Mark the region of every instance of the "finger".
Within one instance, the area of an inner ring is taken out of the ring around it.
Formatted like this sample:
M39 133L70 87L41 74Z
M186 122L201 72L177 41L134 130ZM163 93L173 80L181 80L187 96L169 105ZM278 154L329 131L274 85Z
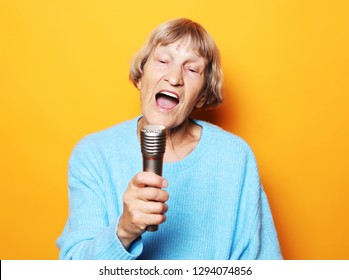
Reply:
M149 214L145 216L144 221L146 225L146 226L151 225L158 225L166 221L166 216L163 214Z
M147 201L166 202L169 198L169 193L161 189L153 187L145 187L147 188L143 188L139 189L138 194L139 199L146 201Z
M139 211L130 216L130 221L132 225L133 225L137 228L143 230L149 225L157 225L164 222L166 220L166 216L164 214L160 213L161 214L153 213L148 213L150 214L140 211Z
M162 177L154 173L148 172L141 172L137 174L132 178L131 183L135 186L139 187L143 187L150 186L158 188L164 188L168 186L168 184L166 180Z
M165 203L159 202L152 202L152 201L144 204L143 209L142 209L144 213L149 214L164 214L168 211L168 207Z

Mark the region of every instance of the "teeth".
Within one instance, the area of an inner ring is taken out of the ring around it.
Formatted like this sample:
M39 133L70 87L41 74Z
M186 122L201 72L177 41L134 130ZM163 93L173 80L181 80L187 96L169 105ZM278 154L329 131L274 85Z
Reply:
M174 94L169 92L163 91L164 92L160 92L160 93L168 96L173 98L178 99L177 95Z

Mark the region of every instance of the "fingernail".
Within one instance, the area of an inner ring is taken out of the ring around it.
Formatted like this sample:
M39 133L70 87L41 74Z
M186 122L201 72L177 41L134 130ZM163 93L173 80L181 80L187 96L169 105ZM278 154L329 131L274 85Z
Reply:
M168 186L168 184L166 180L163 180L162 183L162 187L164 187L164 188Z

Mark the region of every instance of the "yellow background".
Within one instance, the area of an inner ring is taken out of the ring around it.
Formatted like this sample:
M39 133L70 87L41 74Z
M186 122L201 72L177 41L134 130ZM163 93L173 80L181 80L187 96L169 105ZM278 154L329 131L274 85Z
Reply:
M54 243L63 228L68 212L67 189L67 162L72 149L78 140L87 134L137 116L140 112L137 91L128 80L129 61L154 27L171 18L188 17L200 22L213 36L221 50L225 80L225 105L201 116L242 137L250 144L256 155L263 183L269 198L285 259L349 259L349 82L349 1L284 0L204 1L177 0L173 1L132 1L98 0L93 1L1 0L0 5L0 184L1 188L0 207L0 259L58 259L58 251Z

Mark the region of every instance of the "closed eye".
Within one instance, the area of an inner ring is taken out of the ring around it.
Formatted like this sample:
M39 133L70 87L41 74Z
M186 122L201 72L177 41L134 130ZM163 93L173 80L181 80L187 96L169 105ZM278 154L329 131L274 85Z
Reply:
M167 63L167 61L163 59L159 59L158 62L163 64Z
M187 71L191 72L192 73L201 73L201 67L197 67L196 65L187 65L186 67Z

